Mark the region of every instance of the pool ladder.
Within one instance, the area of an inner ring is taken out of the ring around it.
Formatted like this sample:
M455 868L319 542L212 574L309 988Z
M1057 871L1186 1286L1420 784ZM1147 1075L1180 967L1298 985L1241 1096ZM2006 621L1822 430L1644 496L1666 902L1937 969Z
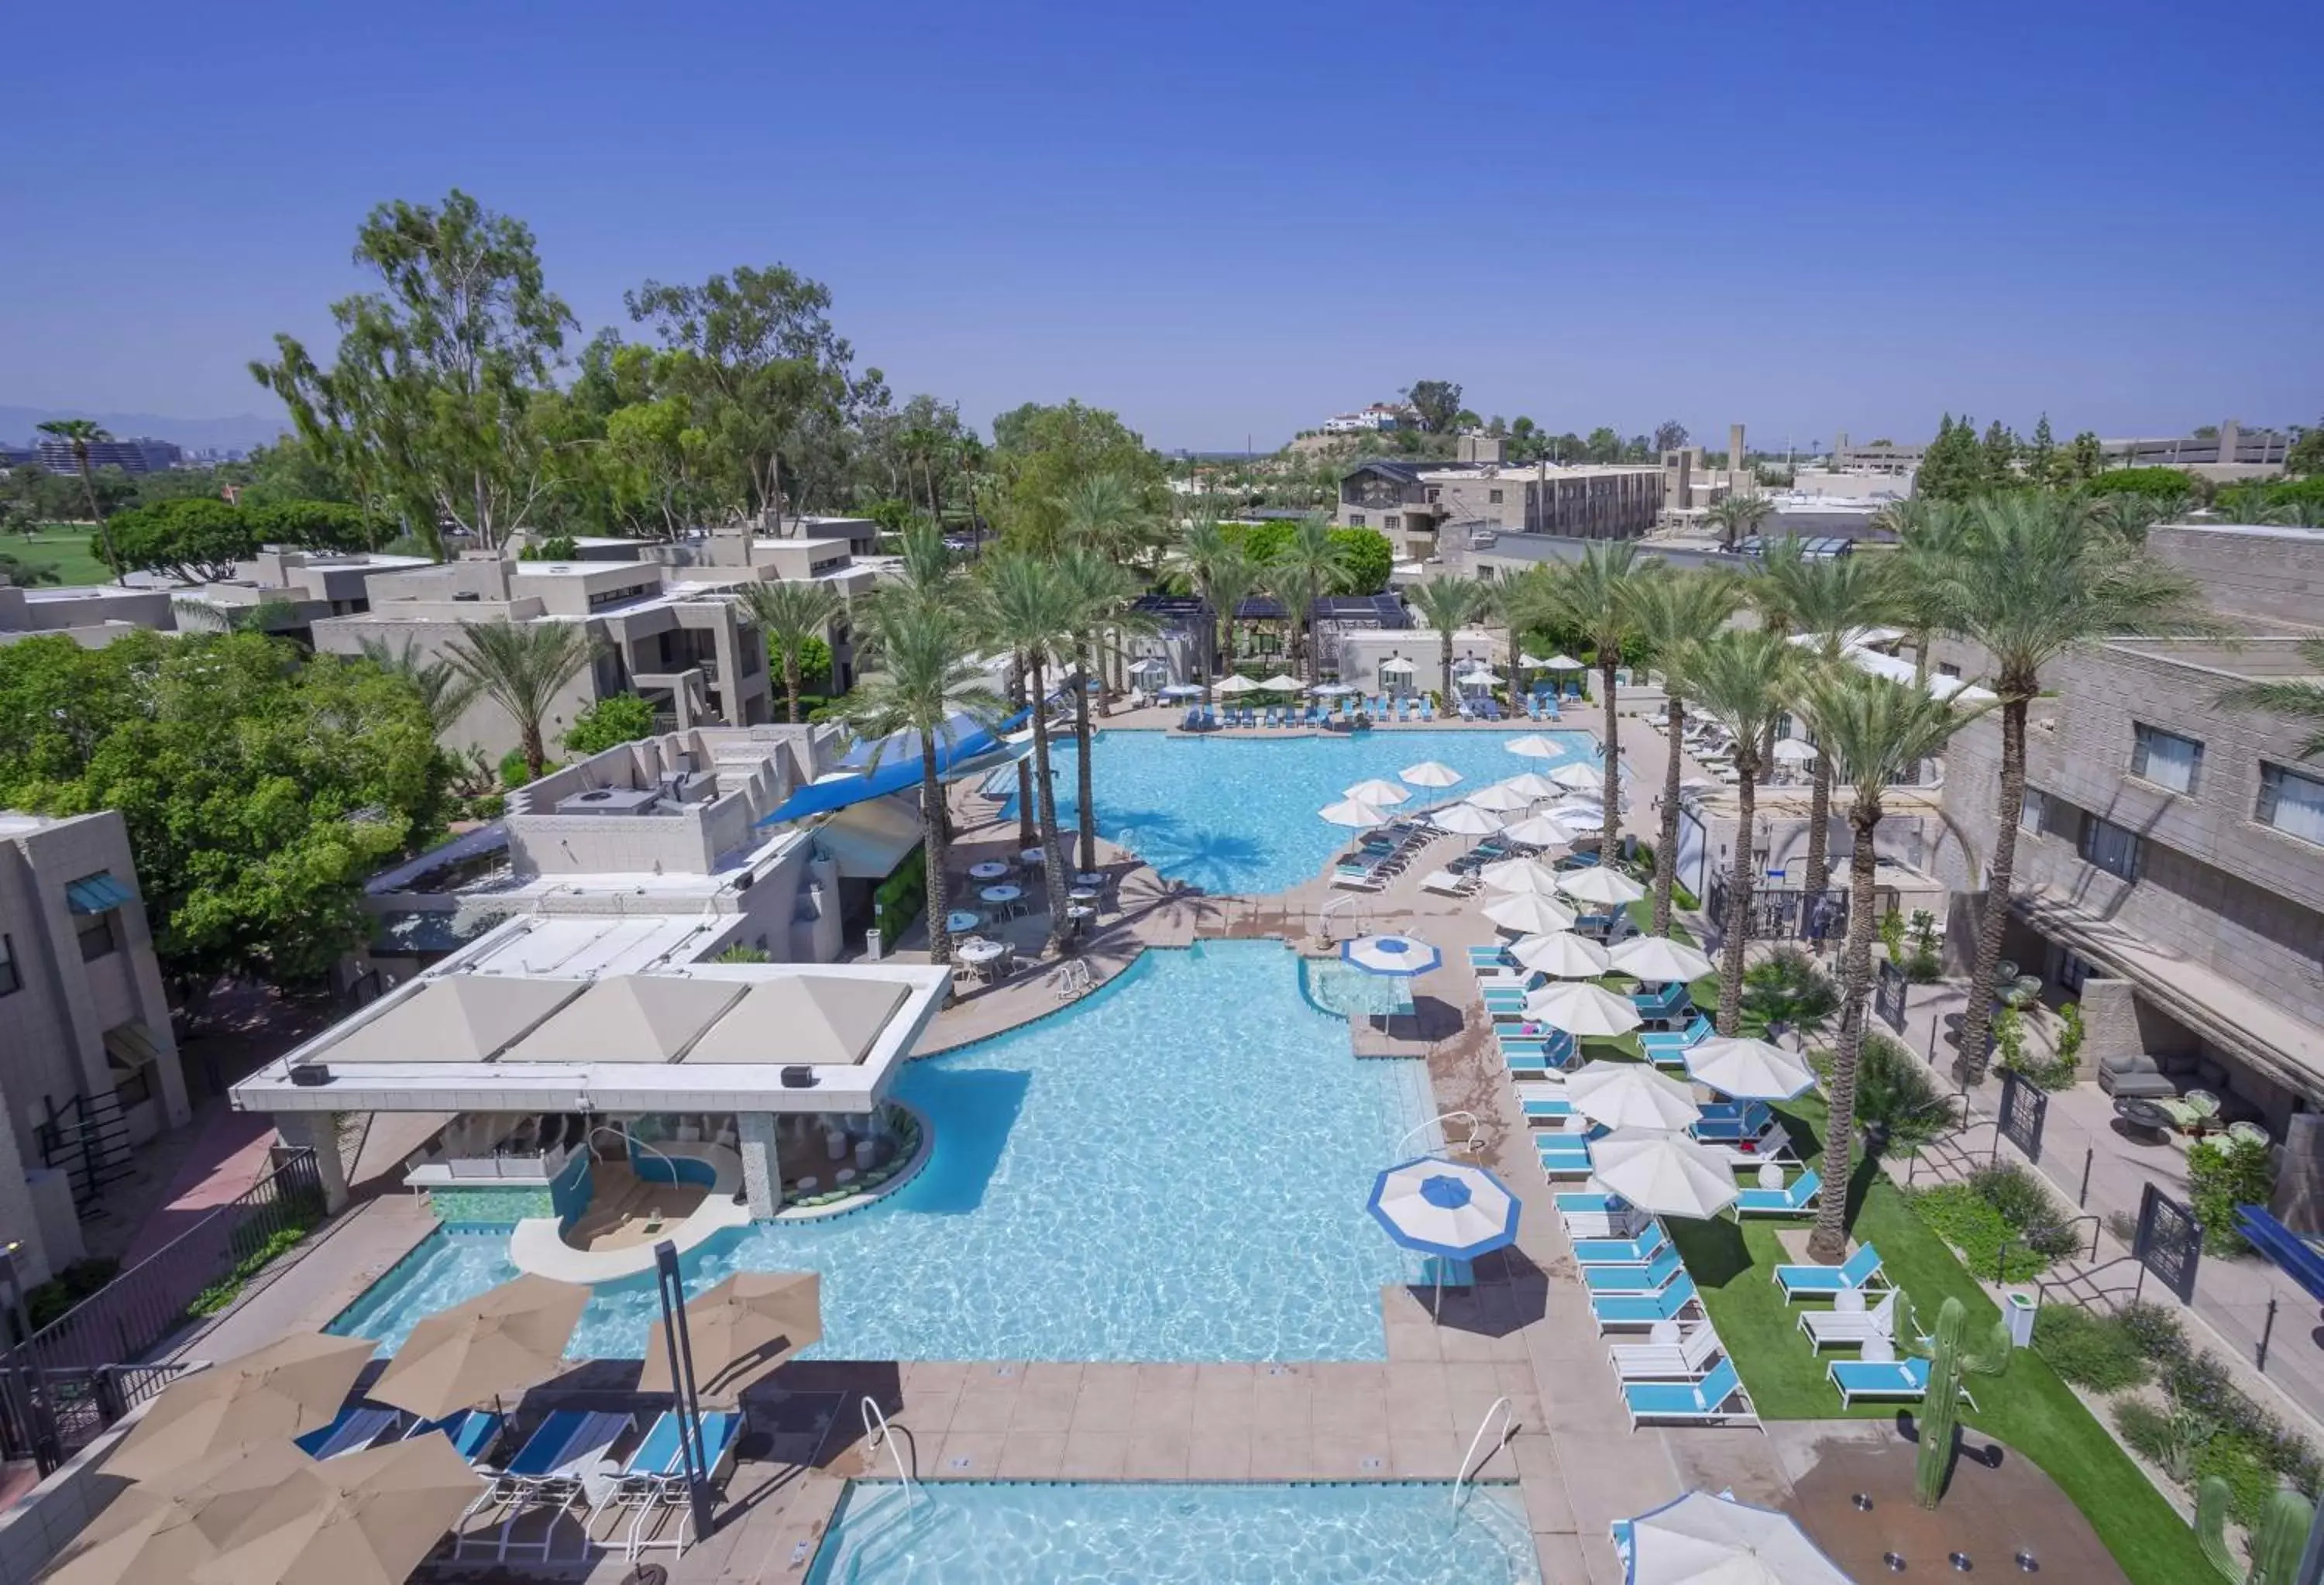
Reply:
M874 1399L867 1395L861 1399L860 1415L867 1440L866 1451L873 1453L883 1444L889 1451L903 1491L907 1514L910 1511L917 1484L904 1464L892 1431L885 1415Z
M1508 1442L1517 1428L1510 1399L1505 1396L1496 1399L1489 1407L1480 1423L1466 1452L1454 1483L1453 1497L1456 1509L1462 1499L1464 1488L1472 1485L1478 1448L1495 1424L1498 1415L1505 1428L1500 1438L1487 1453L1488 1459Z

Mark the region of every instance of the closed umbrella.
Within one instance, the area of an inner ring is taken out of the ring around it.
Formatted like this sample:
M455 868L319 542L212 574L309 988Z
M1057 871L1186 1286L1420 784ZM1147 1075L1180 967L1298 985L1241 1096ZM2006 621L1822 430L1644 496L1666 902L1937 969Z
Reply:
M1701 1112L1688 1086L1641 1063L1596 1060L1586 1064L1567 1076L1564 1092L1577 1110L1593 1121L1613 1129L1685 1129L1700 1120Z
M1532 800L1498 782L1487 786L1468 796L1464 801L1475 806L1500 813L1510 813L1527 809Z
M1407 935L1381 935L1355 937L1342 944L1342 958L1354 966L1370 973L1394 976L1412 976L1433 970L1442 963L1441 952L1428 943Z
M1576 900L1608 906L1625 904L1643 898L1646 893L1645 888L1605 865L1600 864L1561 875L1558 882L1560 892Z
M1377 805L1352 798L1347 798L1327 806L1318 813L1328 824L1360 829L1374 827L1387 823L1394 816Z
M1575 916L1555 898L1531 892L1514 892L1495 896L1481 910L1483 917L1501 929L1528 935L1571 930Z
M186 1576L195 1585L389 1585L407 1580L479 1493L478 1477L445 1437L430 1435L404 1440L327 1461L309 1461L283 1481L236 1534L232 1545Z
M1443 1260L1471 1260L1515 1242L1520 1214L1519 1202L1494 1175L1484 1168L1436 1156L1425 1156L1383 1171L1377 1179L1368 1205L1371 1214L1398 1244L1437 1258L1437 1299L1440 1305Z
M1577 1037L1615 1037L1637 1028L1643 1020L1630 1000L1586 981L1559 983L1543 988L1528 996L1523 1007L1526 1018L1546 1023Z
M1567 750L1553 740L1539 734L1527 734L1509 741L1503 745L1508 752L1523 757L1543 759L1557 759L1563 756Z
M1796 1055L1767 1041L1748 1037L1710 1037L1683 1053L1687 1072L1697 1081L1736 1100L1787 1100L1805 1092L1815 1082L1814 1074Z
M1532 771L1527 771L1504 779L1499 784L1533 800L1550 798L1558 796L1562 788L1554 779Z
M106 1472L131 1479L144 1479L217 1459L254 1443L286 1440L322 1427L332 1421L376 1349L372 1341L300 1332L202 1371L180 1376L154 1398L143 1418L105 1462Z
M1630 1521L1633 1585L1849 1585L1849 1578L1815 1545L1788 1516L1697 1490Z
M181 1585L192 1570L216 1557L279 1485L311 1461L289 1441L259 1442L236 1452L128 1486L68 1544L42 1578L44 1585Z
M1573 833L1572 826L1549 815L1538 815L1516 821L1504 828L1503 834L1511 841L1533 847L1563 849L1568 847Z
M1518 858L1494 862L1484 866L1478 874L1485 889L1499 893L1519 893L1546 897L1557 897L1557 873L1529 858Z
M1691 945L1660 936L1644 935L1621 943L1611 954L1612 967L1647 983L1690 981L1711 974L1713 966L1708 956Z
M1432 812L1428 818L1437 828L1451 834L1482 836L1499 831L1505 822L1499 815L1469 803L1462 803Z
M813 1272L761 1272L742 1271L687 1302L685 1311L690 1355L702 1396L727 1400L821 1338L819 1274ZM656 1393L674 1390L665 1328L654 1331L639 1385L640 1392Z
M1684 1134L1658 1129L1626 1128L1594 1141L1591 1149L1592 1175L1605 1191L1618 1194L1648 1214L1704 1219L1717 1215L1734 1203L1738 1193L1733 1173L1725 1159Z
M1399 779L1411 786L1432 788L1443 788L1458 784L1462 779L1461 773L1438 761L1424 761L1399 771Z
M1510 955L1524 967L1560 979L1588 979L1608 972L1608 955L1603 946L1563 928L1524 937L1510 948Z
M426 1419L438 1419L503 1394L517 1395L565 1371L564 1350L590 1295L588 1287L528 1274L420 1321L365 1396Z
M1411 795L1407 788L1395 782L1380 779L1370 779L1344 789L1343 797L1349 799L1381 806L1399 805L1408 800Z
M1262 690L1263 685L1240 674L1235 674L1219 681L1213 687L1213 691L1215 695L1231 696Z
M1582 792L1601 792L1603 785L1603 769L1576 760L1553 769L1548 779L1562 789Z

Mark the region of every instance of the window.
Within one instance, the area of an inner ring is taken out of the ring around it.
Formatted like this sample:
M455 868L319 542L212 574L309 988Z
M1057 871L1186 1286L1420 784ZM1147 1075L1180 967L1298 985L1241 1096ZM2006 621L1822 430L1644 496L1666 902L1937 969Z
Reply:
M2047 828L2048 796L2041 791L2029 788L2024 791L2019 822L2021 831L2032 834L2042 834Z
M1349 512L1347 516L1348 526L1360 528L1365 526L1365 518L1361 512Z
M2140 852L2140 838L2135 833L2095 815L2084 813L2079 851L2084 862L2127 881L2136 880Z
M1391 531L1397 531L1402 529L1400 515L1390 514L1383 519L1383 527Z
M22 984L21 975L14 961L12 940L5 935L0 935L0 997L21 990Z
M1504 492L1499 489L1493 489L1489 491L1489 504L1502 504L1504 500Z
M102 912L77 915L75 919L82 962L90 962L116 951L117 942L114 925L115 912L108 909Z
M2171 791L2182 794L2193 794L2198 784L2203 751L2200 742L2141 723L2135 723L2131 774Z
M1939 674L1945 677L1958 678L1962 675L1960 668L1958 664L1950 662L1940 662L1938 666Z
M2309 842L2324 845L2324 779L2274 764L2263 762L2255 818L2262 824Z

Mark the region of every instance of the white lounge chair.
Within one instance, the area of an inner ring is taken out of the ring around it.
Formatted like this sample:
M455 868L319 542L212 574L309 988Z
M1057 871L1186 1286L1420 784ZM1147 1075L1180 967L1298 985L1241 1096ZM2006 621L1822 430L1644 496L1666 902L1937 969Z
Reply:
M1658 1380L1699 1380L1706 1374L1710 1364L1720 1355L1722 1346L1714 1328L1707 1322L1684 1332L1677 1343L1616 1343L1609 1347L1609 1356L1618 1377L1625 1381Z
M1799 1327L1811 1340L1812 1348L1861 1346L1875 1338L1894 1338L1896 1291L1892 1289L1882 1295L1877 1304L1868 1307L1860 1289L1836 1294L1832 1310L1803 1312Z

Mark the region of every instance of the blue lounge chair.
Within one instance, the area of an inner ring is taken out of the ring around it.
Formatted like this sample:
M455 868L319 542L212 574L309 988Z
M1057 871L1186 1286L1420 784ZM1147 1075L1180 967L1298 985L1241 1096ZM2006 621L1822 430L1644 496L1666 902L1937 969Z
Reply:
M623 1435L635 1429L634 1416L622 1413L564 1410L551 1413L498 1471L463 1518L488 1507L504 1511L494 1548L496 1559L505 1560L512 1550L540 1550L545 1564L553 1550L557 1525L582 1494L582 1475L592 1472ZM516 1543L512 1536L518 1519L530 1510L549 1510L540 1540ZM456 1525L455 1556L466 1544Z
M1772 1112L1764 1100L1755 1099L1742 1101L1722 1099L1702 1103L1699 1109L1700 1118L1705 1121L1715 1121L1724 1124L1732 1123L1755 1129L1762 1128L1772 1120Z
M1424 696L1420 701L1420 710L1421 719L1425 722L1433 722L1437 719L1436 711L1434 699L1430 696Z
M1216 730L1219 724L1215 706L1206 705L1203 707L1203 729L1208 731Z
M1672 1033L1646 1033L1637 1037L1642 1053L1655 1066L1685 1066L1685 1052L1712 1036L1712 1025L1698 1013L1684 1030Z
M329 1424L294 1439L294 1444L314 1460L324 1461L368 1449L383 1442L392 1440L405 1416L401 1410L353 1404L343 1408Z
M1549 1135L1536 1135L1536 1146L1538 1157L1545 1177L1587 1177L1595 1170L1587 1140L1577 1138L1569 1139Z
M1683 1272L1674 1282L1655 1295L1591 1295L1590 1302L1600 1333L1620 1328L1648 1328L1660 1322L1680 1320L1698 1305L1699 1296L1692 1276Z
M1731 1359L1725 1359L1699 1383L1625 1382L1622 1391L1632 1428L1646 1421L1709 1422L1739 1422L1757 1424L1757 1417Z
M406 1433L405 1441L438 1432L447 1436L463 1461L474 1466L487 1457L505 1426L504 1417L497 1412L471 1408L440 1419L416 1423Z
M1821 1186L1819 1174L1812 1167L1782 1190L1747 1188L1738 1193L1736 1207L1738 1215L1789 1216L1808 1214L1815 1209L1815 1201Z
M1514 966L1505 946L1497 944L1481 945L1473 945L1467 947L1468 960L1472 970L1498 972Z
M1200 730L1202 725L1202 711L1198 708L1188 708L1181 723L1181 730L1186 732L1195 732Z
M1644 1265L1656 1258L1668 1249L1668 1240L1661 1223L1655 1222L1645 1232L1631 1239L1594 1239L1575 1240L1573 1247L1576 1261L1582 1266Z
M1536 1126L1545 1122L1561 1122L1575 1114L1573 1105L1568 1099L1545 1097L1524 1100L1521 1103L1523 1113L1528 1123Z
M1631 1210L1630 1203L1618 1195L1599 1191L1560 1191L1554 1197L1555 1206L1561 1215L1578 1214L1615 1214Z
M1809 1296L1829 1297L1843 1291L1871 1291L1874 1284L1886 1287L1881 1258L1873 1245L1865 1244L1839 1267L1807 1264L1776 1266L1773 1269L1773 1279L1788 1302Z
M1665 1248L1646 1265L1600 1265L1584 1267L1580 1273L1586 1287L1593 1294L1658 1294L1683 1271L1676 1249Z
M1924 1400L1929 1388L1929 1362L1923 1359L1910 1357L1890 1362L1867 1362L1859 1360L1835 1360L1828 1367L1827 1375L1841 1396L1844 1407L1850 1407L1857 1397L1884 1401ZM1960 1396L1974 1410L1977 1403L1964 1387Z
M1688 988L1683 982L1671 982L1653 991L1640 990L1632 993L1631 1000L1642 1019L1649 1023L1665 1023L1683 1016L1691 1008L1691 1000Z
M591 1508L586 1528L594 1533L598 1516L609 1509L630 1509L632 1516L619 1544L624 1556L633 1561L645 1550L668 1545L680 1552L694 1539L679 1415L666 1410L655 1421L626 1461L609 1495ZM733 1459L741 1428L740 1414L719 1411L700 1413L696 1421L696 1430L712 1482L723 1479ZM647 1528L658 1514L674 1513L679 1521L676 1533L666 1540L650 1535Z

